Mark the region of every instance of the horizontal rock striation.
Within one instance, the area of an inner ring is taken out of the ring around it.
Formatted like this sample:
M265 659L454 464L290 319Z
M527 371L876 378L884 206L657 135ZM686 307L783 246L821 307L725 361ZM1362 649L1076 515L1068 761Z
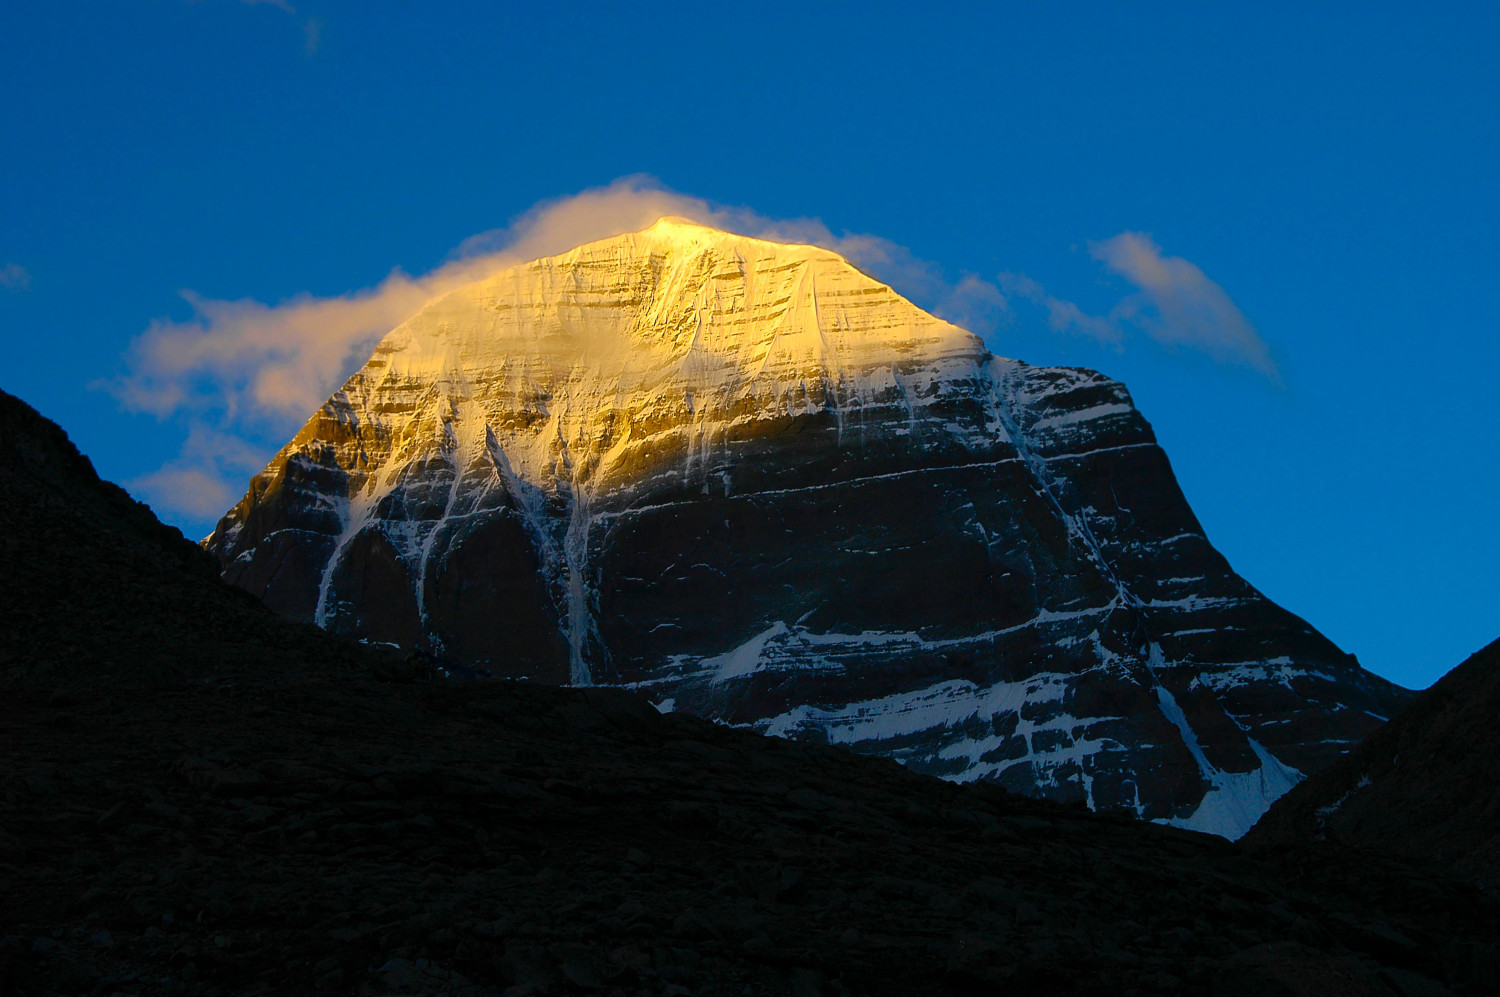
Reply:
M1009 788L1236 836L1303 775L1324 767L1400 707L1406 697L1241 580L1205 538L1149 428L1122 385L1087 370L1035 367L991 355L977 337L922 311L828 250L754 240L667 218L651 228L504 271L437 299L393 332L269 465L205 543L228 579L287 615L372 641L419 648L498 674L557 683L629 685L669 708L789 736L838 742L959 781L994 780Z

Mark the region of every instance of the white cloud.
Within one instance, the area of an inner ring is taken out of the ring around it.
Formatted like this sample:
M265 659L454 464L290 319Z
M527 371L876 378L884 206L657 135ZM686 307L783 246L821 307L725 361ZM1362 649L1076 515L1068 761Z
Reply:
M31 283L31 275L27 269L15 263L7 263L0 267L0 287L10 291L19 292L29 290Z
M470 237L452 254L458 258L493 259L496 268L563 252L583 243L645 228L664 216L682 217L728 231L779 242L809 244L835 250L859 267L911 296L932 297L950 289L936 265L916 258L907 248L875 235L846 233L836 236L820 219L773 219L743 207L725 206L668 189L652 177L632 174L605 186L539 203L508 226Z
M993 332L1001 322L1010 318L1012 314L1008 300L1000 287L973 274L965 274L961 280L939 296L932 310L934 314L954 324L983 336Z
M287 13L300 22L303 30L303 46L304 54L309 57L315 54L319 47L324 23L320 18L314 17L303 18L298 15L296 7L288 0L238 0L242 5L272 7ZM205 0L189 0L190 3L201 3Z
M1161 343L1200 350L1218 361L1248 366L1279 384L1280 374L1266 343L1224 290L1197 266L1182 257L1166 257L1148 234L1127 231L1101 242L1090 243L1090 255L1139 288L1138 293L1121 301L1111 313L1119 319L1135 324Z
M127 487L150 504L158 515L178 514L197 520L216 520L238 501L239 495L226 477L208 468L187 466L179 460L168 464L149 474L127 482Z
M1185 347L1205 353L1218 362L1247 366L1280 385L1280 375L1267 344L1224 290L1197 266L1184 258L1165 256L1148 234L1127 231L1105 240L1089 243L1090 255L1137 290L1121 299L1104 316L1090 314L1073 302L1050 295L1038 282L1022 274L1002 273L999 284L1005 292L1038 305L1047 311L1047 326L1054 331L1081 334L1118 349L1123 347L1128 329L1137 328L1167 347Z
M194 314L188 321L155 320L126 350L123 375L104 385L126 409L189 422L191 429L181 454L162 468L131 483L153 502L200 519L224 511L239 495L224 477L261 467L272 447L255 447L255 460L226 461L222 455L223 440L259 436L283 441L366 359L377 340L435 297L501 269L565 251L586 242L646 228L662 216L679 216L754 237L818 245L835 251L904 294L979 326L1005 308L1000 290L972 276L952 285L937 267L891 241L867 234L835 234L817 219L770 219L745 208L727 207L667 189L649 176L628 176L601 187L538 204L509 225L467 238L440 267L417 277L395 270L373 287L332 297L300 295L274 305L248 299L220 300L182 291ZM217 425L219 436L210 441L208 425Z
M125 482L130 490L145 497L158 512L169 511L199 520L216 519L226 511L240 498L245 480L264 466L265 458L261 448L232 434L224 433L200 423L193 423L178 456L152 473Z
M309 57L315 54L320 45L323 26L322 20L318 18L309 18L303 23L304 35L304 54Z
M1123 342L1123 333L1116 323L1107 318L1089 315L1074 303L1048 295L1037 281L1022 274L1006 273L1000 276L1000 285L1006 292L1031 301L1047 310L1047 326L1055 332L1076 332L1119 349Z
M1035 279L1007 272L995 284L970 273L954 284L937 267L889 240L866 234L836 234L818 219L775 219L672 191L648 176L628 176L601 187L538 204L508 225L465 239L440 267L415 277L396 269L373 287L327 298L303 294L274 305L252 300L218 300L183 291L195 315L184 323L158 319L129 345L122 376L104 386L129 410L184 421L189 432L179 457L131 484L155 503L200 520L220 513L239 497L242 481L299 425L366 359L377 340L435 297L504 268L565 251L583 243L645 228L662 216L679 216L750 236L827 247L941 316L983 335L1014 319L1010 300L1027 300L1043 309L1050 330L1083 335L1118 351L1135 328L1168 346L1198 349L1223 362L1243 364L1278 382L1279 376L1266 344L1220 286L1186 259L1165 256L1148 235L1129 231L1090 245L1091 256L1135 288L1104 315L1092 315L1071 301L1051 296ZM14 263L0 269L0 286L25 289L30 276Z
M996 284L970 273L954 284L936 265L877 235L834 233L818 219L776 219L670 190L650 177L635 175L573 195L540 203L506 226L466 238L440 267L416 277L396 269L373 287L325 298L304 294L275 305L252 300L218 300L183 291L194 315L182 323L159 318L128 346L123 375L106 385L125 408L187 423L187 438L178 457L131 484L158 506L201 520L221 513L238 499L246 477L264 465L276 442L284 441L367 358L378 339L436 297L495 271L624 232L637 231L670 214L768 240L822 245L957 325L985 334L1014 318L1010 300L1030 301L1046 311L1047 327L1121 349L1132 327L1167 345L1198 349L1225 363L1240 363L1280 382L1271 351L1222 287L1182 256L1165 256L1149 235L1128 231L1089 246L1092 256L1136 288L1104 315L1093 315L1070 301L1053 296L1026 274L1004 273ZM0 269L0 285L24 290L30 278L23 268L11 263Z
M935 267L890 241L867 235L837 235L814 219L772 220L743 208L728 208L668 190L648 177L633 176L575 195L539 204L508 226L465 239L447 263L420 277L394 271L375 287L334 297L298 296L274 306L251 300L225 301L182 292L196 314L188 322L157 321L131 343L125 358L125 374L107 386L128 409L162 417L218 411L229 421L287 428L302 422L366 358L375 341L435 297L505 267L565 251L586 242L645 228L664 215L681 216L752 236L824 246L842 254L909 295L942 299L973 297L965 281L956 287L945 284Z

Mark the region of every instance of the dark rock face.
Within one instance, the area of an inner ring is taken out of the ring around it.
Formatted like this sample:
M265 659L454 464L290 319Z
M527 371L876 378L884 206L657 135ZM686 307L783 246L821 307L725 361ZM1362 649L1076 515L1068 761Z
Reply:
M993 784L957 786L839 748L774 739L679 714L659 715L638 695L612 688L558 689L530 682L414 683L373 650L274 616L203 569L202 554L94 474L57 428L8 396L0 395L0 513L8 568L59 584L0 601L0 947L0 992L19 997L60 993L254 995L298 993L516 995L925 995L969 993L1289 995L1494 993L1500 981L1494 893L1420 866L1313 842L1295 842L1257 854L1211 837L1008 794ZM167 654L184 674L165 683L146 666Z
M227 579L289 615L353 636L424 648L500 675L635 687L669 708L793 737L832 741L960 781L993 780L1012 789L1237 836L1302 775L1321 769L1399 709L1407 693L1378 678L1239 578L1205 538L1148 426L1121 385L1091 371L1034 367L990 355L976 337L925 314L832 254L689 227L660 226L506 272L441 299L397 330L280 454L206 542Z
M1249 839L1270 848L1320 838L1442 864L1457 872L1500 883L1500 666L1500 640L1480 650L1417 697L1404 713L1335 763L1279 801L1252 830Z

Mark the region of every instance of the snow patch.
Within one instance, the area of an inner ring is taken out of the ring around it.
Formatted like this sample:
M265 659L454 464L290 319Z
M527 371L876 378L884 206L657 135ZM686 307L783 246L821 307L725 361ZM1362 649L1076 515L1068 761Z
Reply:
M767 643L774 638L789 633L790 629L784 622L778 621L770 627L729 652L702 660L702 666L713 670L714 674L711 681L717 685L730 679L750 675L762 668L762 653Z

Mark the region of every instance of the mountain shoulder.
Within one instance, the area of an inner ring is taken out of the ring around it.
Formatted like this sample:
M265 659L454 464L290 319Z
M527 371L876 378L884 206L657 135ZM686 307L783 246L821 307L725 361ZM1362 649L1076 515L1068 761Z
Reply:
M1500 639L1479 650L1421 694L1400 714L1327 769L1297 786L1272 806L1244 839L1249 846L1274 848L1296 842L1323 839L1445 865L1456 872L1500 882L1500 724L1500 643Z

